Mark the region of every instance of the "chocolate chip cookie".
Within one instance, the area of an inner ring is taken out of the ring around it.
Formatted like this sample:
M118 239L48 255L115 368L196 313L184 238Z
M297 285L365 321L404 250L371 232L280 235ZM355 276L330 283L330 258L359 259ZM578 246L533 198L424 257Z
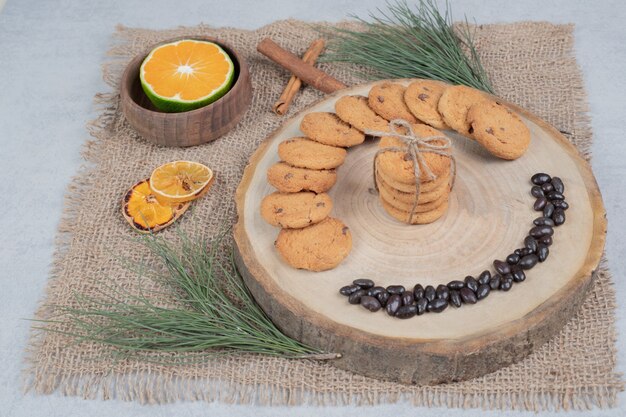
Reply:
M365 136L362 132L352 127L347 123L343 121L334 113L322 112L313 112L305 115L300 126L301 131L309 138L323 144L340 147L351 147L363 143Z
M269 183L281 192L290 193L300 192L304 190L319 193L328 191L335 183L337 179L337 175L335 170L316 170L294 167L284 162L279 162L268 168L267 177Z
M282 229L275 242L275 246L286 263L295 268L313 271L322 271L334 268L347 257L352 247L352 238L349 228L339 220L330 216L318 223L301 229Z
M376 114L368 105L368 98L363 96L344 96L336 101L335 106L336 113L339 118L362 132L369 130L374 131L389 131L388 121Z
M404 100L411 113L419 120L429 125L438 129L449 129L438 110L438 104L441 96L448 85L440 81L430 80L415 80L406 89L404 93Z
M347 153L345 149L338 147L326 145L306 138L292 138L279 144L278 149L278 155L284 161L293 166L312 169L332 169L342 165L346 157Z
M378 115L389 121L396 119L402 119L412 123L417 123L418 121L408 108L404 98L406 89L403 85L395 83L385 82L373 86L370 90L368 97L368 103L370 108Z
M319 222L325 219L330 213L333 206L332 201L329 196L325 193L316 194L312 192L284 193L275 192L266 196L261 203L261 215L268 223L274 226L284 228L302 228Z
M517 159L525 153L530 143L531 138L529 129L520 118L519 116L507 107L493 100L490 100L475 104L469 109L467 116L467 121L470 126L470 132L478 142L488 150L493 155L503 159L510 160Z

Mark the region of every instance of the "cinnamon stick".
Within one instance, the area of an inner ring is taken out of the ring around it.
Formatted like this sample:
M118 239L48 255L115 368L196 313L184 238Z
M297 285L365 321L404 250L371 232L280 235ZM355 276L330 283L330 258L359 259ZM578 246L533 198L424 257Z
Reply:
M279 115L284 115L287 111L292 101L298 92L302 84L302 80L295 75L292 75L278 100L273 107L274 112ZM318 39L313 41L303 56L302 60L307 64L314 65L322 51L325 45L325 41L322 39Z
M331 93L338 90L346 88L347 86L331 76L309 64L305 63L295 55L279 46L269 38L264 38L257 46L258 51L270 59L288 70L299 78L304 82L325 93Z

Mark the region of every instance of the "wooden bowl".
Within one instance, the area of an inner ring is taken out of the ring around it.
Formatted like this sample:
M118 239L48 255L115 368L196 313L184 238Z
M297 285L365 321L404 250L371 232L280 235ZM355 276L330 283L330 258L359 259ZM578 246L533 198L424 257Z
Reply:
M161 42L152 46L134 58L128 65L123 75L121 85L121 102L123 113L128 121L145 139L158 145L184 147L199 145L214 140L232 129L243 116L252 99L252 89L248 66L239 54L227 44L210 37L200 36L178 37ZM231 58L235 66L235 79L232 87L225 95L209 105L191 111L176 113L167 113L156 109L143 91L139 76L139 70L142 63L151 50L160 45L182 39L190 39L214 42L222 47Z

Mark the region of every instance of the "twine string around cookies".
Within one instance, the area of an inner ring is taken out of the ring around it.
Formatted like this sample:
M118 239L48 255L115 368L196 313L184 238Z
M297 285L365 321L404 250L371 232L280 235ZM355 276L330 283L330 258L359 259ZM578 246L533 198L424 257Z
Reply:
M436 135L424 137L419 137L414 131L410 123L402 119L394 119L389 122L390 132L366 130L365 134L376 137L392 137L400 139L407 147L395 146L385 147L378 150L374 156L373 167L374 184L377 191L379 190L376 175L376 163L377 159L382 153L389 152L399 152L406 153L410 158L413 163L413 168L415 180L415 196L412 208L409 215L408 223L411 223L417 209L420 193L420 184L421 170L423 169L430 181L435 180L439 177L432 170L426 162L423 153L430 153L440 155L449 158L451 162L451 168L449 185L451 190L453 188L456 175L456 160L452 154L452 143L450 139L444 135ZM406 129L404 134L401 129Z

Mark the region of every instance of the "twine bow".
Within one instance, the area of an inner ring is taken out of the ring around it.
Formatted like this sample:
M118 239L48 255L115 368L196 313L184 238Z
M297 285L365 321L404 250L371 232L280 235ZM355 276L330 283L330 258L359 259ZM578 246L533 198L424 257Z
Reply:
M406 153L412 159L416 188L415 197L408 221L410 224L416 211L420 194L420 183L421 169L423 168L429 180L434 180L439 177L433 173L424 158L423 153L430 153L440 155L451 159L451 169L449 185L451 190L453 188L456 174L456 161L451 152L452 148L452 144L450 139L443 135L437 135L420 138L414 132L410 123L402 119L394 119L389 122L390 132L375 131L367 130L364 132L369 136L381 137L385 136L399 138L407 147L393 146L379 149L375 155L374 160L374 184L378 192L378 184L376 176L376 160L382 153L389 152L399 152ZM402 133L401 128L406 129L406 133Z

